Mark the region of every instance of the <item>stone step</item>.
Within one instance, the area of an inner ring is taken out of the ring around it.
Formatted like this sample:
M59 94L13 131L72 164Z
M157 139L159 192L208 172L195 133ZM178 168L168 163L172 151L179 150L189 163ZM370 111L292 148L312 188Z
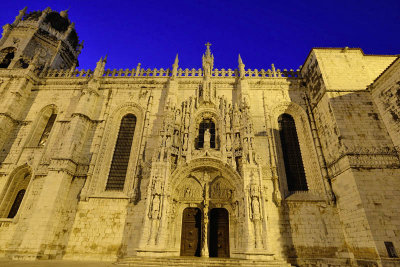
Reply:
M131 266L141 266L145 267L156 266L170 266L168 267L181 266L183 267L190 266L219 267L228 266L256 267L260 266L267 267L287 267L291 266L291 265L281 260L253 260L241 259L219 258L211 258L189 257L130 257L119 260L116 264L120 265Z

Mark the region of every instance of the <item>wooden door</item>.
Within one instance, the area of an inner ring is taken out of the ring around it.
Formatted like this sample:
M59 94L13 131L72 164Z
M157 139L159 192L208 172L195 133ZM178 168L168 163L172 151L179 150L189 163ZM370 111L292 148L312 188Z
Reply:
M183 213L182 224L181 247L181 256L200 256L201 232L201 213L200 209L196 208L186 208Z
M209 246L209 257L229 257L229 216L227 210L222 208L215 208L210 211L210 230L209 235L210 233Z

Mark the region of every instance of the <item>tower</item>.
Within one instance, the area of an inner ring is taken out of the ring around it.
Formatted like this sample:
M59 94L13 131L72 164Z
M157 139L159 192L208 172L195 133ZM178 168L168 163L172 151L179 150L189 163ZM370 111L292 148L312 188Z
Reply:
M48 8L42 11L26 12L27 8L23 8L15 19L13 23L3 26L3 35L0 41L0 68L27 68L32 61L35 55L37 55L36 67L42 67L47 66L53 68L62 69L71 68L74 64L78 66L77 58L83 46L83 42L79 43L78 37L73 24L68 18L68 11L55 12Z

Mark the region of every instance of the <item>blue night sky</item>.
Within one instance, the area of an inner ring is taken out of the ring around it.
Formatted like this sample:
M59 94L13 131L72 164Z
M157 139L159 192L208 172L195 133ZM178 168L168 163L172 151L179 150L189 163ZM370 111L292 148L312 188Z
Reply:
M107 68L135 68L139 61L143 68L167 68L172 66L176 53L179 53L180 68L201 68L201 55L205 51L205 42L212 42L211 49L215 57L215 68L237 68L237 54L240 53L247 68L268 68L272 62L278 68L296 68L303 63L312 47L361 47L366 54L400 54L400 0L362 1L298 1L240 1L232 0L196 1L192 0L180 1L153 1L149 0L133 1L103 1L99 0L61 1L50 0L36 1L2 1L0 12L0 24L12 23L19 10L27 5L29 11L42 10L48 6L57 11L69 9L69 19L75 23L79 39L84 41L84 47L79 58L80 68L93 69L99 58L108 54Z

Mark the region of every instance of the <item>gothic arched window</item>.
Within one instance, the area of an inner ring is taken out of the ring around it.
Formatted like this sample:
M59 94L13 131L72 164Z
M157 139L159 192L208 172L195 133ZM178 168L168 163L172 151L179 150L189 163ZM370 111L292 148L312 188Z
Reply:
M279 130L282 148L283 155L288 188L289 191L307 191L308 189L305 174L299 143L294 120L290 115L286 114L282 114L278 119L279 125Z
M39 142L38 141L38 146L44 146L46 143L50 134L52 128L56 119L57 115L57 114L52 113L48 119L41 136Z
M0 201L0 217L13 218L15 217L19 210L28 186L31 179L31 173L27 166L23 166L16 169L10 176L8 180L5 185L5 193L1 196Z
M9 48L6 48L1 51L0 52L0 68L8 68L9 65L13 59L15 55L16 48L12 47L7 47Z
M210 136L210 148L215 148L216 146L215 127L215 123L210 119L204 119L199 125L199 132L196 149L200 149L204 147L204 134L207 129L209 130Z
M23 189L19 191L16 196L12 206L7 217L8 218L14 218L18 211L24 196L26 190L24 189Z
M129 160L134 134L136 123L136 117L132 114L127 114L122 118L121 123L113 156L109 174L106 186L106 190L113 190L122 191L124 187L125 179L127 171Z

